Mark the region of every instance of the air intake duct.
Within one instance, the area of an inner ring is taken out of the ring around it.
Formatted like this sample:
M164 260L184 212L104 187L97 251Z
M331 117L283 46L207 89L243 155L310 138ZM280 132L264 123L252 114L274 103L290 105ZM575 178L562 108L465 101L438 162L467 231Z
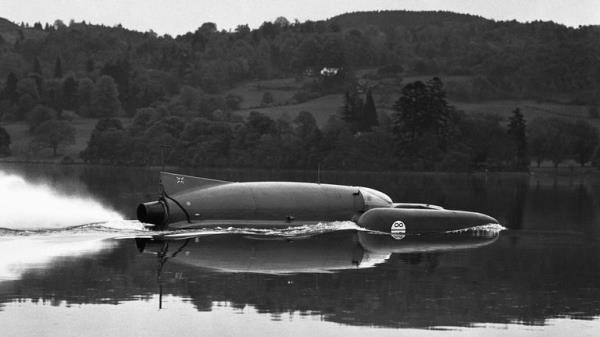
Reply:
M138 205L137 210L137 217L140 222L148 224L154 224L156 229L160 229L165 223L168 216L167 207L163 201L153 201L151 202L143 203Z

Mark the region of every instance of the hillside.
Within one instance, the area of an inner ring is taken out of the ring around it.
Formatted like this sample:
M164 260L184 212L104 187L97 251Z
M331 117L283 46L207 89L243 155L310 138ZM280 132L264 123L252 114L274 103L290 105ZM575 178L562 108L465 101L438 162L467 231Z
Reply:
M100 69L108 63L127 58L132 67L129 77L136 71L159 71L168 74L173 82L199 87L208 92L220 92L242 81L298 76L310 68L318 70L327 65L356 69L398 64L412 74L428 75L433 73L472 76L474 85L486 84L476 98L500 98L553 97L557 94L567 94L581 102L591 103L599 89L600 68L596 57L600 52L600 29L596 27L569 28L552 22L497 22L476 16L446 12L381 11L344 14L324 21L291 24L287 22L266 22L255 31L241 25L235 32L220 31L214 24L200 22L197 30L177 37L159 36L151 32L135 32L119 26L111 27L87 24L83 22L44 27L20 27L4 19L0 22L3 56L0 62L0 78L4 79L10 70L20 77L31 71L34 58L38 58L46 75L51 73L57 56L63 60L63 71L84 74L89 61Z
M118 25L110 27L79 22L26 25L19 25L0 19L0 119L12 138L12 153L18 158L49 157L48 149L38 152L31 149L35 129L46 120L61 120L75 128L75 143L60 153L74 157L87 148L97 121L106 117L120 117L122 122L107 126L121 142L137 146L139 157L103 158L108 162L157 163L164 144L181 146L192 152L190 166L203 162L198 152L213 157L211 165L230 165L237 154L256 147L265 153L303 123L323 129L332 115L349 130L329 135L313 135L312 153L299 164L291 158L272 164L293 167L311 166L315 160L325 160L333 167L350 165L342 145L356 141L365 152L372 144L391 142L394 137L389 128L394 107L406 85L440 78L449 103L467 114L456 121L468 137L475 137L473 126L486 122L477 116L500 115L501 119L489 126L504 134L508 119L516 108L520 108L525 122L540 117L556 117L568 124L583 119L598 127L598 120L591 118L600 101L600 29L596 27L571 28L551 22L498 22L475 16L446 12L382 11L343 14L324 21L289 22L284 18L264 23L256 30L243 25L231 32L221 31L212 23L200 23L197 30L176 37L129 30ZM472 155L473 166L489 165L490 159L484 155L469 153L477 142L465 138L450 156L446 145L435 151L437 158L426 158L425 168L443 159L450 165L467 161L464 157ZM379 134L366 134L365 139L351 140L347 134L370 131L378 124L372 117L367 127L362 127L348 111L355 109L361 114L368 104L371 116L379 116L384 127ZM503 159L494 158L496 167L510 167L502 145L495 149ZM258 156L249 155L240 165L257 165ZM373 167L378 167L380 158L392 155L386 148L374 160ZM296 134L288 145L302 147ZM194 136L198 132L216 136L216 140L204 135ZM171 158L181 158L182 154L173 152ZM108 151L109 146L96 149Z

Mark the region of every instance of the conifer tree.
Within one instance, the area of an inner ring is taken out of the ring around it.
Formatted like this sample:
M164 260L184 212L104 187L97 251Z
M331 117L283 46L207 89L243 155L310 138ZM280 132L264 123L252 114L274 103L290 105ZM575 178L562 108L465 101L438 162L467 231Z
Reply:
M370 130L374 126L379 125L378 120L377 113L371 89L367 89L366 97L363 114L364 119L363 124L363 130Z
M524 117L519 108L518 108L513 111L513 116L509 117L508 132L513 144L513 168L520 170L527 170L529 166L529 158L527 148L526 123Z
M341 119L351 126L352 131L364 131L363 125L364 123L363 110L364 104L362 100L358 95L356 91L352 90L347 90L344 96L344 103L340 111L341 115Z

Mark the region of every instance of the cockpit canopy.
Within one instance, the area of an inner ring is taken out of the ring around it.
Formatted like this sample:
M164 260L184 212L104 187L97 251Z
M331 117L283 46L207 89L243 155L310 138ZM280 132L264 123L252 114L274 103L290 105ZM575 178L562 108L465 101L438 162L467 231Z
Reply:
M367 209L382 207L392 207L393 203L392 199L387 195L379 191L369 188L363 187L359 187L360 191L363 196L366 210Z

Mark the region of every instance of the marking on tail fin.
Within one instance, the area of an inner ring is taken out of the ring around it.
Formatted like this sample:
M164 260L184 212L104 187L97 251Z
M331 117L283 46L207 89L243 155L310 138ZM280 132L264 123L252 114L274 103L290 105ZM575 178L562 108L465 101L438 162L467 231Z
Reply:
M188 190L193 189L203 189L212 187L231 183L231 182L184 175L176 174L165 172L160 172L160 182L164 192L171 196L178 193Z

